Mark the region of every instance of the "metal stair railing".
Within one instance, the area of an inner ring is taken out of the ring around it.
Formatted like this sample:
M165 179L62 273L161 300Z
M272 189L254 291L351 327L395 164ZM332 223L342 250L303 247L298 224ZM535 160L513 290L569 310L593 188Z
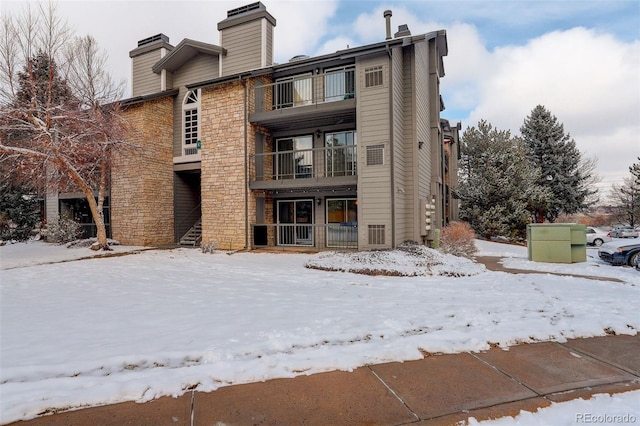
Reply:
M202 220L201 218L181 237L179 242L181 246L197 246L201 243L202 237Z

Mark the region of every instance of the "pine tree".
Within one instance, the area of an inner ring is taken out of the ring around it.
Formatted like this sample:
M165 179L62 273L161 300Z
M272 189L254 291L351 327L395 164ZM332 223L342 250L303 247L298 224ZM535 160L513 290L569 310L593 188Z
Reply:
M538 208L534 215L534 222L555 221L560 214L574 214L587 207L588 200L597 192L588 187L593 180L593 167L580 167L586 164L577 148L574 140L564 132L564 126L544 107L538 104L524 121L521 131L522 137L528 149L532 159L542 172L536 183L540 186L546 188L552 194L548 206Z
M3 179L0 183L0 240L27 240L40 220L39 204L34 193L23 185L11 184L8 179Z
M485 121L479 121L478 128L470 127L462 134L461 147L460 180L458 191L461 201L461 218L469 222L473 229L484 237L503 236L514 238L523 238L526 233L526 226L530 221L530 213L531 209L546 208L549 195L544 189L536 185L541 171L528 158L528 152L521 139L512 137L509 131L498 130Z

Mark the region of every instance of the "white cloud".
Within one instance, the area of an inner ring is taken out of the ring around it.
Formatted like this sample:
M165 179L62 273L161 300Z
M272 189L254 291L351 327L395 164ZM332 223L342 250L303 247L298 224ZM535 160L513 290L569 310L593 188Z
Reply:
M488 53L470 30L463 37L453 31L449 39L450 55L444 64L448 70L446 86L450 94L445 100L448 106L467 108L469 98L476 106L463 121L463 127L475 126L480 119L485 119L498 128L511 129L516 135L525 118L537 104L543 105L553 113L576 141L578 148L587 157L597 157L599 161L598 172L608 181L625 173L640 154L640 42L624 43L607 34L601 34L579 27L564 31L555 31L534 39L522 46L507 46ZM478 50L475 54L467 55L470 46ZM475 81L468 71L477 72Z
M392 6L381 2L367 2L368 9L356 16L357 10L363 10L363 2L343 2L344 10L338 8L339 0L321 1L262 0L267 9L277 20L274 43L274 61L282 63L299 54L319 55L350 47L383 41L385 37L384 9L392 9L391 30L394 34L400 24L407 24L413 35L443 29L447 30L449 54L444 60L446 76L440 81L446 108L444 116L453 120L462 120L463 129L485 118L497 127L518 133L524 119L537 104L545 105L562 123L586 156L599 158L598 171L603 178L603 185L620 180L640 154L640 42L636 33L634 42L621 41L606 33L584 28L578 18L573 29L559 22L572 16L591 17L602 7L601 2L547 2L541 4L493 2L406 2ZM79 35L91 33L109 53L109 63L117 79L130 80L130 60L128 53L140 39L162 32L168 35L174 45L187 38L218 44L217 23L225 18L227 10L250 3L242 0L225 1L134 1L60 2L60 10L77 29ZM2 10L17 10L24 2L3 1ZM537 28L528 32L523 30L523 21ZM625 10L625 1L607 8ZM541 34L522 43L525 34ZM553 26L567 29L562 31L542 30ZM613 33L617 28L601 24ZM461 22L446 22L450 17Z
M277 21L274 38L274 60L280 63L287 62L291 57L302 54L313 55L316 50L319 37L330 31L329 26L337 7L337 0L329 1L265 1L264 3L269 13L275 17Z

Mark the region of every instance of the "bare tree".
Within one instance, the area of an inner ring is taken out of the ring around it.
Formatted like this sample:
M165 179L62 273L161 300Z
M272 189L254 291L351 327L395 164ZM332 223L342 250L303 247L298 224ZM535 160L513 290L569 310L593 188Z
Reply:
M611 196L615 208L614 213L614 217L617 222L634 226L638 225L640 222L640 183L631 177L623 178L623 184L619 185L615 184L612 185Z
M627 223L632 226L640 224L640 158L638 158L638 162L629 167L630 176L623 179L623 184L619 185L615 184L612 185L611 196L614 202L614 219L620 223Z
M2 37L0 49L0 81L2 95L0 99L0 160L15 165L16 178L41 188L47 186L59 191L80 190L86 198L97 228L98 249L108 249L103 207L107 192L111 160L114 151L125 147L126 128L117 101L122 94L122 84L116 85L105 71L106 55L100 51L95 40L90 36L74 39L69 28L56 14L55 4L48 3L35 12L28 8L20 18L4 17L2 23Z

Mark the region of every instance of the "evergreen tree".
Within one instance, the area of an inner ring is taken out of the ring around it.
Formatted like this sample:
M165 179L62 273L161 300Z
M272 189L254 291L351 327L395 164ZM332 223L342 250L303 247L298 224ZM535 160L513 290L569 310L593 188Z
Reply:
M65 80L61 78L57 68L55 60L41 51L34 57L29 59L23 70L18 73L18 83L19 87L14 100L15 107L21 107L30 106L42 114L45 107L54 108L59 108L74 100Z
M540 171L534 163L528 159L528 151L521 139L512 137L509 131L500 131L485 121L480 121L477 128L473 127L469 128L462 134L461 149L460 177L458 191L461 201L461 218L469 223L476 232L487 238L494 236L505 236L513 238L523 238L526 234L526 226L530 221L530 213L532 209L546 208L549 194L535 183L540 178Z
M549 190L551 197L549 204L538 208L534 215L534 221L539 222L546 220L554 222L560 214L574 214L587 207L587 201L597 193L594 189L589 188L589 184L593 182L594 167L584 167L588 162L584 161L574 141L569 134L565 134L563 124L544 107L538 104L524 121L521 131L522 137L530 153L532 159L541 171L536 184Z
M11 184L8 180L3 180L0 184L0 240L27 240L40 220L39 204L34 193L24 186Z

